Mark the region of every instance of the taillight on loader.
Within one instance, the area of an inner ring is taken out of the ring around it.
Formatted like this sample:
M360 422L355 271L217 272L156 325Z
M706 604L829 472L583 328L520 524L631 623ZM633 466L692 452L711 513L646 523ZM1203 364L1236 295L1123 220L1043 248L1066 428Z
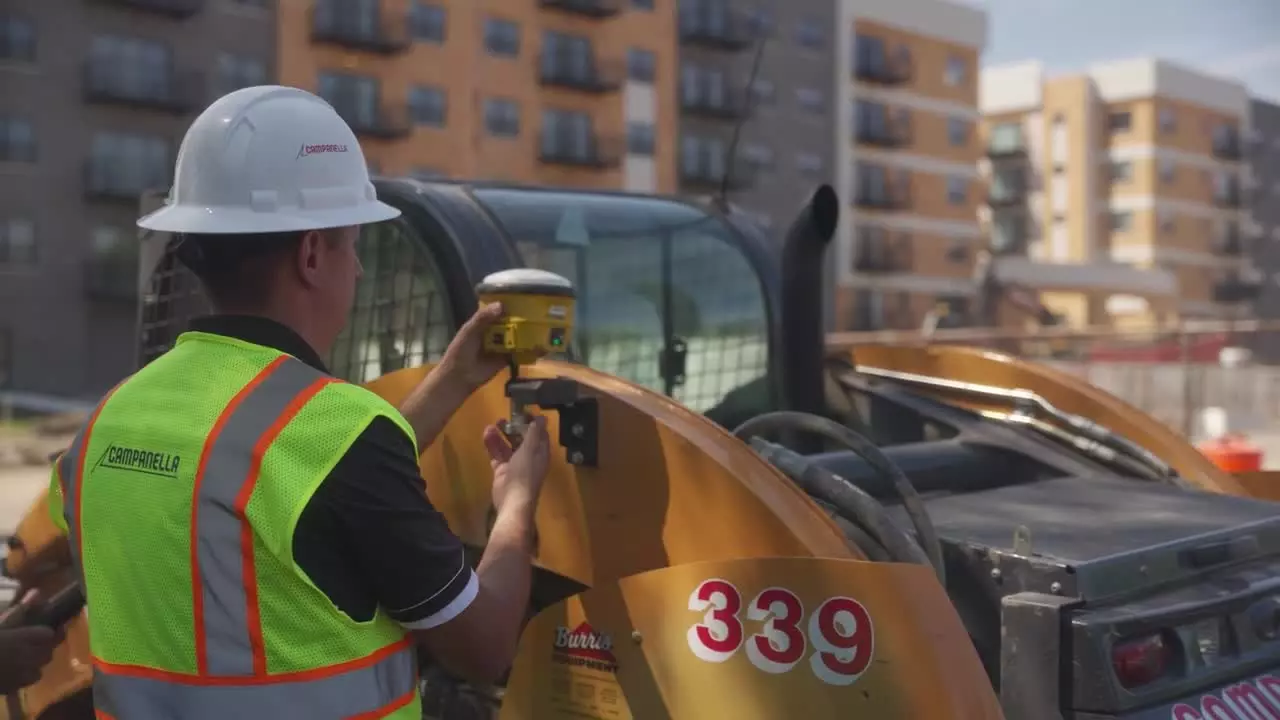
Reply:
M1177 647L1177 638L1171 633L1163 631L1146 635L1126 639L1116 643L1112 649L1112 661L1114 670L1121 685L1131 690L1153 682L1163 677L1172 665Z

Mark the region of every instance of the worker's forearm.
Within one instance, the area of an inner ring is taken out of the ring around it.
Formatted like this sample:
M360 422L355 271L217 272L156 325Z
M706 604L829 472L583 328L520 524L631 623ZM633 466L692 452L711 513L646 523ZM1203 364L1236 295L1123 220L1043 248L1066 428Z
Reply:
M485 594L501 601L492 616L494 640L503 651L503 655L509 657L514 655L526 613L531 584L531 564L534 551L534 524L532 507L528 503L507 501L499 512L476 572Z
M433 442L453 415L473 390L462 381L456 379L445 366L438 365L429 373L427 378L414 389L401 405L399 409L414 430L419 451L423 451Z

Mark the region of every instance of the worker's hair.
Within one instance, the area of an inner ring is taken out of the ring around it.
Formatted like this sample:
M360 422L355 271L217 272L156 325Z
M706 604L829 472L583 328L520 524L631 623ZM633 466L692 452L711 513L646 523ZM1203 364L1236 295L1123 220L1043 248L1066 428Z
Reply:
M179 262L190 270L200 281L206 295L218 312L258 310L268 301L275 264L295 252L304 235L304 231L289 232L242 234L185 234L179 237L175 253ZM338 235L321 230L322 235L331 246L338 242Z

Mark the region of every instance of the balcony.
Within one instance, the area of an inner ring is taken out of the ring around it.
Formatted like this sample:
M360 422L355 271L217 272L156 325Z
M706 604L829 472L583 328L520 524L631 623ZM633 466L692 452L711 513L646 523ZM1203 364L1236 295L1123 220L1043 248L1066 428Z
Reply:
M1247 302L1255 300L1261 292L1263 281L1260 272L1233 271L1221 280L1215 283L1212 289L1213 302L1230 304Z
M619 15L624 9L624 0L540 0L540 6L545 9L554 10L594 19L605 19Z
M905 120L899 119L891 121L884 121L868 123L858 123L854 133L856 144L884 148L900 148L909 146L912 141L912 131L909 119Z
M87 200L120 203L136 208L142 195L153 190L168 190L172 165L166 160L163 167L146 168L142 163L125 161L118 158L89 159L84 165L84 196Z
M1235 162L1243 159L1243 148L1239 136L1233 135L1227 138L1218 138L1213 141L1212 153L1214 157L1223 160Z
M333 45L352 50L388 56L406 53L412 46L413 42L408 15L403 12L389 13L382 9L371 19L361 5L340 3L323 3L310 9L312 43Z
M703 87L692 93L681 92L681 109L683 113L690 116L721 120L735 121L748 117L751 108L748 94L744 91L736 88L729 89L718 88L712 93L709 88Z
M83 97L86 102L120 105L181 115L196 112L205 106L204 75L198 71L154 72L98 59L86 62L83 69Z
M1212 244L1212 250L1217 254L1232 257L1239 257L1244 255L1246 242L1243 235L1237 227L1232 226L1224 232L1215 237Z
M854 61L853 74L856 80L876 85L887 86L901 85L910 82L913 76L913 70L910 61L890 60L882 55L861 55Z
M755 185L756 177L754 168L745 157L739 156L732 166L728 168L722 160L713 161L709 156L704 156L696 163L681 162L680 173L681 190L699 193L718 193L723 186L730 191L738 191L747 189Z
M986 205L993 208L1005 208L1023 205L1027 202L1027 190L1025 180L1021 178L1004 178L997 176L987 191Z
M1236 183L1232 183L1225 187L1215 189L1213 200L1213 204L1219 208L1230 209L1240 209L1242 201L1240 186Z
M409 137L414 129L407 106L386 104L371 106L366 103L346 102L326 98L357 136L380 140L397 140Z
M627 73L625 62L614 60L595 60L587 64L566 54L562 56L550 56L544 55L540 64L539 80L544 85L588 93L609 93L618 91L626 81Z
M85 292L88 297L99 300L118 301L134 301L138 296L138 282L139 260L136 255L124 252L115 252L91 257L86 260L84 268Z
M732 8L722 13L712 12L706 5L697 12L691 13L681 11L679 23L679 36L682 43L720 51L739 52L752 46L757 36L749 15L740 8Z
M1030 236L1028 215L1024 210L1010 212L1006 211L994 215L991 227L990 250L995 256L1023 256L1027 254Z
M896 238L888 231L881 228L862 227L858 231L853 261L853 270L858 273L879 274L904 273L912 271L913 261L911 238L909 234L901 234Z
M205 4L205 0L97 0L100 4L114 5L119 7L168 17L179 20L189 18L201 12Z
M1027 154L1027 148L1023 135L1019 132L997 135L993 134L987 145L985 153L990 160L1016 159L1025 158Z
M594 132L585 133L577 132L543 133L539 150L539 160L545 164L598 170L613 169L621 166L626 151L626 141L624 137L616 136L602 137Z
M853 204L857 207L870 210L893 211L906 209L911 206L910 192L902 190L889 190L882 186L867 185L860 183L853 198Z

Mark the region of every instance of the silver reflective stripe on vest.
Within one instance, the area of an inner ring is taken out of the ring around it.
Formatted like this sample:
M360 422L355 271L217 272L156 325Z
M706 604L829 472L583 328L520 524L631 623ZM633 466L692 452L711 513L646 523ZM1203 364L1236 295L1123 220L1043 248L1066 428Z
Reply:
M417 691L416 667L412 650L406 649L395 653L373 665L332 677L269 684L200 686L164 680L117 675L95 669L94 697L97 708L118 720L147 720L153 718L181 718L185 720L227 720L239 718L269 718L273 720L312 720L322 718L346 718L387 708L394 701Z
M57 467L62 489L63 517L68 529L68 543L74 568L79 576L82 589L86 588L83 569L79 555L79 529L74 521L74 509L77 497L77 488L76 475L79 465L79 459L84 451L84 441L88 424L87 422L76 435L72 443L58 460Z
M242 519L235 511L237 497L254 471L254 447L300 393L325 376L301 361L288 357L250 391L230 413L202 463L204 471L196 501L197 563L203 601L203 623L206 640L207 670L212 675L254 675L254 655L250 640L249 601L245 583L257 580L244 578L241 535Z

